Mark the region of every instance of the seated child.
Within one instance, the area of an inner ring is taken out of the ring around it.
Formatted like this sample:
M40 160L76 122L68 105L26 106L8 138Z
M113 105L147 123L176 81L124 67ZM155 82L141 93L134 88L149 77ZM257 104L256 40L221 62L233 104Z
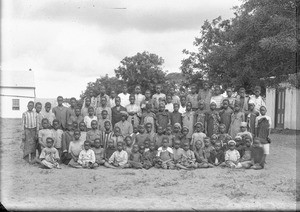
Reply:
M104 153L105 155L104 148L101 147L101 140L98 138L97 137L94 141L94 147L91 149L94 151L95 157L95 162L93 166L93 167L97 167L101 165L104 165L105 164Z
M125 138L125 142L124 149L127 153L129 155L130 155L133 147L133 142L131 136L126 136Z
M204 154L202 146L202 142L200 141L196 141L195 144L195 148L194 152L197 164L198 164L198 168L208 168L213 167L213 165L209 163L208 164L208 160L204 158Z
M84 142L86 139L87 141L87 136L86 127L84 122L80 122L79 125L79 129L81 133L81 135L80 140Z
M108 161L108 167L111 168L125 168L128 161L128 156L127 152L123 150L123 145L125 144L121 141L120 141L118 142L117 143L117 149L111 156Z
M202 147L204 147L204 139L206 136L206 134L202 132L203 130L203 124L201 122L197 122L194 126L195 126L195 130L193 134L192 133L191 146L191 150L195 150L195 141L199 141L202 142Z
M128 164L124 165L127 167L125 168L129 168L142 169L143 168L142 161L142 156L140 152L139 151L139 146L136 144L134 144L132 150L132 151L129 156L128 160Z
M69 122L67 122L67 126L66 124L67 129L62 135L62 147L61 162L65 164L65 165L69 165L68 164L72 158L70 154L71 153L68 153L69 148L71 141L75 140L74 139L74 135L75 133L72 129L72 124ZM79 138L81 134L79 130L77 133L78 135L79 133Z
M180 165L181 165L187 168L187 169L190 168L197 168L198 166L197 162L196 164L196 159L193 151L190 150L190 146L188 142L186 142L185 144L184 142L183 150L183 154L180 160L179 161Z
M107 143L107 149L106 147L104 156L106 157L104 157L106 162L108 162L109 159L116 150L116 147L114 145L114 140L110 139L109 139Z
M242 164L243 168L250 168L251 164L251 141L250 137L245 140L246 144L244 148L244 152L243 150L244 153L240 160L241 164Z
M180 140L176 139L174 142L173 152L174 158L174 163L177 168L182 169L187 169L187 168L179 163L181 158L183 155L184 151L180 146L181 143Z
M204 140L203 154L204 158L208 161L210 157L210 156L214 150L214 147L211 146L210 139L209 137L205 137Z
M144 149L145 147L144 152L150 151L149 150L149 143L151 142L149 138L147 137L144 142Z
M179 123L175 123L173 127L174 142L176 140L180 140L182 136L181 129L181 125Z
M236 147L236 142L234 140L230 140L228 143L229 149L226 151L225 156L225 164L227 167L234 168L242 168L242 166L240 162L239 163L240 157L240 156L239 152L235 149Z
M133 126L133 132L129 135L132 137L132 141L135 143L136 140L136 136L140 133L138 131L138 127L137 126Z
M145 152L143 156L143 168L148 169L149 169L154 166L155 162L155 157L156 159L157 152L155 144L155 142L151 141L150 140L149 147L149 151Z
M95 159L95 154L94 152L91 148L91 146L89 141L85 141L84 144L84 149L80 152L77 163L80 165L84 168L92 168L94 167Z
M249 168L257 170L262 169L264 168L265 160L264 150L262 146L261 148L261 143L259 138L256 138L253 143L253 145L251 149L251 167Z
M157 156L158 158L155 165L156 168L170 169L174 169L174 164L173 159L174 157L172 149L167 145L169 145L169 141L167 137L164 137L162 141L162 146L158 148Z
M97 126L98 128L98 124L96 120L93 120L91 123L91 128L92 126L91 130L88 131L86 135L86 140L90 142L91 146L94 146L94 140L97 138L101 139L101 132L102 131L98 130Z
M225 158L224 153L222 149L222 146L220 142L216 142L215 145L215 149L212 153L211 151L210 157L208 162L211 164L215 165L213 166L218 166L224 163L225 162Z
M148 139L149 137L150 141L154 141L154 138L155 134L153 130L153 124L148 122L148 123L145 124L145 126L147 137Z
M139 134L136 135L136 139L134 144L135 144L139 145L144 144L145 139L149 136L145 133L145 129L144 125L139 125L138 128Z
M56 168L60 169L59 164L58 162L60 158L59 159L59 154L57 150L53 146L54 142L53 138L49 137L46 140L46 147L42 149L41 153L39 158L40 160L37 159L37 163L38 162L44 166L44 167L49 169Z
M79 140L80 136L80 132L79 130L75 130L74 133L74 139L70 142L69 147L69 148L68 152L71 157L71 159L68 164L70 166L74 168L81 168L81 166L77 163L78 159L80 153L83 148L83 143Z

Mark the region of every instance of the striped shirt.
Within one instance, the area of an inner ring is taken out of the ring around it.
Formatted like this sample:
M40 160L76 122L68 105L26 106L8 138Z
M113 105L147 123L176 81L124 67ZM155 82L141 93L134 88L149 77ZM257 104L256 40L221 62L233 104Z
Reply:
M27 111L22 114L22 126L24 126L24 128L30 128L30 129L38 127L37 126L37 113L34 111Z

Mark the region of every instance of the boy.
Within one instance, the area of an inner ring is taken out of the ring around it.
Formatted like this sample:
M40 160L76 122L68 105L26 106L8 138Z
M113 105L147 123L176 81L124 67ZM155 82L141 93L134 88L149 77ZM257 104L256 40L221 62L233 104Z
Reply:
M130 104L126 106L126 111L127 109L128 115L129 115L127 120L134 126L138 126L140 121L141 114L141 110L140 106L135 104L135 97L134 95L130 95L129 99L130 103Z
M116 94L115 90L111 90L110 95L109 103L111 108L113 108L115 106L115 102Z
M62 151L62 142L63 134L64 132L60 129L59 128L59 122L56 118L55 120L54 118L52 126L53 124L52 134L54 142L54 147L58 150L59 156L60 157L61 157Z
M217 141L219 141L221 143L222 147L222 148L224 151L227 150L228 141L232 139L230 135L229 134L225 132L226 126L224 124L220 124L219 127L219 134L217 136ZM212 135L211 137L213 137Z
M210 139L209 137L205 137L204 140L203 154L204 158L208 161L209 160L212 153L215 149L213 149L215 148L211 146Z
M169 92L172 98L172 102L173 104L176 103L179 105L180 105L180 100L179 96L176 95L174 87L171 87L169 90Z
M186 112L186 97L184 96L183 95L180 99L180 107L178 111L182 114Z
M164 137L162 142L163 146L158 148L158 150L157 155L158 159L155 165L157 168L170 169L174 169L174 164L173 160L174 156L173 153L172 148L168 147L169 142L167 137Z
M125 144L124 149L127 153L129 155L131 154L133 146L133 141L131 137L132 136L126 136L124 140Z
M91 148L90 143L89 141L85 141L84 144L84 149L82 150L81 151L78 158L78 164L79 164L84 168L92 168L94 167L95 159L95 154L93 150Z
M225 156L223 150L222 151L222 146L220 142L216 142L215 145L214 149L215 149L212 153L211 151L210 157L208 161L209 163L215 165L213 166L218 166L222 164L225 160Z
M181 126L182 122L182 115L179 111L179 105L178 103L174 103L173 105L174 111L169 114L170 122L170 123L173 127L175 123L179 123Z
M243 156L242 156L240 161L244 169L245 168L250 168L251 164L251 140L250 138L246 138L245 141L245 145L243 153L244 152Z
M239 89L239 94L236 98L235 104L237 103L241 109L241 111L245 113L247 110L248 112L248 107L249 97L247 97L245 91L245 87L244 89L243 87Z
M44 167L49 169L56 168L60 169L59 164L58 162L60 158L59 155L58 151L53 147L53 142L54 142L52 138L51 137L47 137L49 138L46 138L46 145L41 152L39 159L41 159L36 161L38 162L44 166Z
M123 142L118 142L117 145L117 151L114 152L109 159L108 164L110 169L111 168L125 168L128 161L128 157L127 152L123 150Z
M206 134L204 133L203 132L203 126L201 122L197 122L195 125L195 131L192 135L191 143L190 143L191 145L190 146L191 150L195 150L195 142L198 141L202 142L202 149L204 146L204 138L206 138Z
M152 97L152 98L154 102L154 106L156 109L159 108L159 100L160 98L164 100L165 100L166 96L165 94L161 93L161 85L159 84L157 85L156 86L156 92Z
M256 117L260 116L259 115L259 112L255 110L255 106L253 101L251 99L248 104L248 109L249 109L246 115L246 121L248 124L248 130L252 135L253 138L255 135L255 123Z
M80 136L80 132L79 130L75 130L74 132L74 136L72 140L70 142L68 147L68 151L66 156L64 156L64 161L63 163L67 164L72 167L77 168L81 168L81 165L78 164L78 160L79 156L80 153L83 148L83 143L79 140Z
M82 116L84 117L89 115L88 110L89 107L93 107L95 111L95 107L91 106L91 101L90 97L86 97L85 99L85 103L82 107L81 112Z
M111 138L113 134L112 130L111 129L111 125L110 121L105 121L104 124L104 128L105 130L101 132L101 146L105 149L106 149L108 144L108 140L111 139Z
M62 96L58 96L57 99L58 106L54 107L52 110L52 111L55 115L56 119L59 121L59 125L60 129L64 130L66 129L67 119L67 107L66 107L62 105L63 101L63 97Z
M190 143L191 139L192 138L188 138L187 136L189 133L189 128L185 126L183 126L182 131L181 143L181 147L183 147L183 143L188 142Z
M76 98L72 97L70 100L70 106L71 107L67 108L67 121L70 121L72 116L75 116L75 109L77 106L77 102Z
M142 100L140 106L143 114L147 109L146 106L148 104L152 105L151 106L151 111L154 112L154 101L155 100L151 99L151 92L150 90L146 90L145 93L145 99L143 101Z
M145 129L143 125L139 125L138 129L139 133L138 135L137 133L134 143L135 144L139 145L144 144L145 139L149 136L145 133Z
M199 89L198 95L200 100L204 101L204 109L207 110L209 109L209 105L211 100L212 94L213 93L209 86L209 83L208 82L204 82L203 85L203 89Z
M222 105L222 111L221 109L219 113L220 119L220 123L225 125L225 133L229 133L228 132L231 122L231 118L233 111L229 105L230 103L228 99L224 99Z
M180 140L177 140L177 138L174 142L173 152L174 158L174 163L177 168L182 169L187 169L187 168L179 163L182 156L183 156L184 151L181 147L180 149Z
M167 137L169 141L169 142L168 146L172 148L174 139L175 138L173 134L172 133L172 126L171 125L167 125L165 133L165 137Z
M157 149L162 146L162 141L164 136L163 134L163 130L162 126L160 126L157 128L157 132L154 137L154 141L156 146L156 150Z
M111 122L110 121L109 117L108 119L108 114L106 110L102 110L101 115L101 116L98 120L98 129L101 131L105 131L104 123L107 121Z
M91 124L91 128L92 126L91 130L88 131L86 135L86 140L89 141L92 146L94 146L94 140L97 138L101 139L101 132L102 131L98 130L97 126L98 128L98 124L96 120L93 120Z
M197 162L196 164L196 159L193 151L190 150L190 146L188 142L185 142L183 146L183 154L180 160L179 161L180 164L188 169L191 168L197 168L198 166Z
M195 148L194 152L196 160L196 161L198 164L198 168L208 168L213 167L213 165L208 163L208 161L209 160L205 159L204 154L202 147L202 142L200 141L196 141L195 144Z
M186 100L186 101L191 103L192 105L192 111L196 111L198 108L198 94L195 92L197 91L196 86L197 85L193 84L191 86L191 93L187 95Z
M128 93L126 92L128 92L127 85L123 85L123 90L122 90L123 92L117 95L120 97L120 102L121 106L126 107L129 103L130 105L129 98L130 94Z
M229 106L232 110L234 107L235 99L236 98L232 97L233 91L232 93L232 88L230 87L229 86L226 90L227 97L226 100L227 98L229 102Z
M221 94L221 90L220 86L215 86L214 89L214 94L211 98L211 103L213 100L216 104L216 110L218 111L220 110L222 105L223 97Z
M165 109L165 105L164 103L160 103L159 106L159 110L156 115L156 123L157 129L160 125L162 128L164 132L166 128L166 127L169 123L169 111L168 113Z
M105 164L104 153L105 153L103 148L101 146L101 140L98 138L97 137L94 141L94 147L91 149L94 151L95 157L95 162L93 166L93 167L97 167L101 165L104 165Z
M131 123L127 120L128 114L126 111L121 111L121 121L117 122L115 125L115 127L119 127L121 131L121 134L125 137L132 134L133 132L133 127Z
M62 149L61 162L67 165L70 160L71 159L69 153L68 155L69 146L71 141L74 140L74 133L72 129L72 123L70 123L68 122L66 126L67 128L65 132L63 133L62 138ZM80 137L80 132L79 130L79 135L78 140Z
M97 121L97 117L95 116L94 115L94 108L90 106L88 109L88 113L89 115L84 117L84 122L87 128L87 131L91 130L91 122L93 121Z
M261 106L267 107L266 106L265 100L261 97L263 96L260 96L261 92L261 87L259 86L255 86L254 91L254 95L250 96L250 100L248 101L252 100L250 101L254 102L255 107L253 108L257 111L260 111Z
M101 104L100 106L96 108L96 112L97 120L100 120L101 119L102 111L105 110L107 111L107 117L110 121L111 119L111 108L107 106L107 100L105 96L102 96L101 99Z
M121 105L120 106L121 100L121 98L117 96L115 99L115 106L111 109L112 113L112 120L111 118L112 125L112 129L115 125L115 124L119 122L120 120L121 122L122 117L121 113L122 111L126 112L127 111L126 108Z
M155 126L156 119L156 115L151 111L152 109L152 105L149 103L146 104L146 109L142 115L141 122L142 125L143 123L146 127L146 124L151 124L151 132L154 133L154 131L155 131L153 126Z
M144 159L143 164L143 168L148 169L149 169L154 166L155 162L155 158L156 158L157 151L155 147L155 143L154 142L150 142L149 145L149 151L145 152L143 156Z
M109 97L106 93L106 89L104 85L100 85L99 91L100 93L96 98L96 105L97 109L100 105L101 103L102 105L101 98L104 97L105 97L107 105L107 107L110 107L109 101Z
M49 136L51 138L53 137L52 132L49 128L49 126L48 119L44 118L43 120L42 118L42 125L43 129L39 130L38 134L39 148L39 152L44 148L46 147L46 140Z
M78 123L79 126L79 123L84 121L84 117L81 115L81 111L79 107L76 107L75 109L75 113L73 116L72 114L69 120L70 122L74 122Z
M174 110L173 106L172 99L171 95L167 95L166 98L167 105L166 103L165 108L168 112L172 113Z
M107 149L106 147L104 154L105 152L104 156L106 163L107 161L107 164L109 159L116 150L116 147L114 145L114 140L110 139L109 139L107 143Z
M135 104L139 106L141 105L141 102L145 100L145 96L141 94L141 87L140 85L136 85L135 88Z
M265 160L264 150L262 146L261 148L260 140L256 138L254 141L253 146L251 150L251 167L249 168L257 170L262 169L264 168Z
M52 126L53 120L55 119L55 115L54 114L51 110L51 104L50 102L46 102L44 107L45 109L45 110L42 115L43 115L44 118L47 118L51 126Z
M132 151L128 159L128 165L126 167L130 168L141 169L143 168L142 161L142 156L139 152L139 145L135 144L134 143L132 150Z

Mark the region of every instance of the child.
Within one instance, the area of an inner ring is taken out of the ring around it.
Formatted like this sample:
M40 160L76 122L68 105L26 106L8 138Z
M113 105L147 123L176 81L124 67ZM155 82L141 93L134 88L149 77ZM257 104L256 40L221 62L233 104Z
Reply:
M186 98L187 97L183 96L180 98L180 107L178 111L182 114L186 112L186 101L187 103Z
M154 101L155 100L151 99L151 92L150 90L146 90L145 93L145 98L141 103L141 107L140 105L142 112L143 113L147 111L147 104L149 104L148 108L149 107L150 107L152 112L154 112Z
M158 148L158 150L157 154L158 160L157 160L155 165L157 168L170 169L174 169L174 165L173 158L174 158L172 148L168 147L169 142L167 137L164 137L162 143L163 146Z
M189 101L186 105L186 111L187 112L183 113L182 118L182 124L187 127L188 127L189 131L186 137L190 139L192 138L192 135L194 130L193 130L195 122L195 113L196 112L192 111L192 103L190 102Z
M79 153L80 155L81 150L83 150L83 143L79 140L80 136L80 132L79 130L75 130L74 133L74 139L70 142L68 151L69 155L69 159L68 157L69 162L68 165L74 168L81 168L81 167L78 163Z
M240 154L240 157L242 157L244 153L244 144L243 140L241 136L236 136L234 140L236 143L236 150L238 150Z
M97 121L97 118L94 114L94 108L90 106L88 109L88 116L85 116L84 118L84 122L87 128L87 132L88 131L92 129L91 124L91 123L93 120Z
M215 165L213 166L218 166L224 163L225 162L225 158L224 153L222 149L222 146L220 142L216 142L215 145L214 149L216 149L212 152L211 152L210 156L209 163Z
M179 123L175 123L173 127L173 130L174 140L178 139L179 141L182 137L181 128L181 126Z
M129 135L131 136L133 141L135 142L136 138L136 136L140 133L138 131L138 127L133 127L133 132Z
M211 144L214 148L215 146L215 144L218 140L218 135L214 134L211 136L211 141L210 139L211 142ZM230 139L227 141L231 140L231 136Z
M210 109L206 114L206 134L209 138L210 137L214 134L218 134L218 130L220 119L219 113L218 113L216 109L217 105L216 102L212 101L210 104Z
M37 116L37 126L38 128L36 129L40 130L43 129L42 124L42 119L44 118L42 113L41 112L42 108L42 104L39 102L38 101L35 105L35 109Z
M113 108L115 106L115 102L116 94L115 90L111 90L110 94L109 103L111 108Z
M179 161L180 165L181 165L187 168L187 169L192 168L197 168L198 166L197 162L196 164L196 159L193 151L190 150L190 146L189 143L185 142L183 148L183 152L182 156Z
M91 128L92 126L91 130L88 131L86 135L86 140L89 141L92 146L94 146L94 140L97 138L101 139L101 131L97 129L98 125L97 121L95 120L94 119L91 123Z
M208 161L210 158L213 151L216 151L213 149L215 148L211 146L210 139L209 137L205 137L204 140L203 154L204 158Z
M53 131L49 129L49 126L48 119L44 118L43 120L42 118L42 125L43 129L39 130L38 135L38 137L40 149L41 150L46 147L46 139L49 137L53 138L52 132Z
M107 143L107 148L105 150L105 156L104 154L105 158L104 156L106 163L107 161L107 164L109 159L116 150L116 147L114 145L114 140L110 139L109 139Z
M121 133L121 129L117 126L115 126L113 134L112 133L110 140L111 138L114 142L114 146L117 147L117 143L120 142L124 142L124 137Z
M214 87L214 94L211 98L211 102L215 102L216 104L216 110L218 111L220 110L222 105L223 97L221 93L221 90L220 85L219 87L218 85Z
M249 138L248 137L245 141L246 144L244 148L244 152L243 156L242 156L240 161L242 166L244 167L242 168L250 168L251 164L251 139Z
M160 125L163 129L164 132L166 128L166 127L169 123L169 112L165 110L165 105L164 103L160 103L159 106L159 110L156 115L156 123L157 129Z
M172 102L173 104L176 103L179 105L180 105L180 100L179 96L176 95L175 88L174 87L170 87L169 91L169 95L170 94L172 98Z
M220 119L220 123L225 125L225 131L227 134L231 123L231 116L233 112L233 111L229 105L229 101L228 99L224 99L222 105L222 111L221 109L219 113Z
M58 106L54 107L52 110L52 111L55 115L56 118L59 122L59 128L63 130L67 129L66 128L67 120L67 107L63 106L63 98L62 96L58 96L57 99Z
M98 138L97 137L94 141L94 147L91 149L94 151L95 157L95 164L94 162L93 167L97 167L101 165L104 165L105 163L104 155L105 151L104 153L104 148L101 147L101 140Z
M79 130L81 133L81 135L80 140L84 142L86 139L87 135L85 123L83 121L79 123Z
M231 109L235 108L234 107L235 99L235 97L232 97L233 92L231 87L228 87L226 90L227 98L226 99L228 100L228 104Z
M255 121L257 116L259 116L259 112L257 111L255 111L255 106L253 101L251 101L253 100L249 101L248 105L249 111L247 111L246 121L248 125L248 130L252 135L253 138L255 135Z
M134 103L139 106L140 106L142 101L144 101L145 97L142 93L141 95L141 87L140 85L136 85L135 88L135 101Z
M165 136L163 137L167 137L169 142L168 146L172 148L174 139L174 135L172 133L172 126L171 125L167 125L165 133Z
M167 95L166 98L166 102L167 102L165 106L165 108L168 112L172 113L174 111L173 102L172 104L172 99L171 95Z
M179 161L181 158L183 154L184 150L181 148L180 147L180 140L176 139L174 142L173 152L174 158L174 163L177 168L183 169L187 169L187 168L179 163Z
M240 111L240 108L238 103L235 103L234 112L231 117L231 123L229 129L229 133L232 138L236 138L235 137L240 130L241 123L245 121L245 117L243 112Z
M139 145L144 144L145 139L149 136L145 133L145 129L143 125L139 125L138 128L139 134L137 134L135 139L134 144L138 144Z
M67 165L71 159L71 155L68 154L69 146L71 141L74 140L74 131L72 129L72 123L68 122L66 126L67 129L66 130L63 134L62 137L62 151L61 162ZM78 140L80 137L80 131L78 131L79 132L79 136Z
M239 153L235 148L236 142L234 140L230 140L228 143L229 149L226 151L225 156L225 163L227 167L234 168L242 168L242 166L240 162L239 163L240 158L240 154Z
M156 146L156 150L157 149L162 146L162 141L164 136L163 134L163 130L162 126L158 126L157 131L157 132L154 137L154 141Z
M187 95L186 100L186 101L191 103L191 107L192 111L196 111L198 108L198 100L199 100L198 98L197 89L195 84L192 84L191 87L191 93Z
M217 136L217 140L221 143L223 151L226 151L227 149L228 141L232 139L230 135L229 134L224 131L226 131L226 127L225 124L220 124L219 127L219 134Z
M106 104L108 104L107 102L107 98L104 96L102 96L101 99L101 105L98 107L97 107L95 112L97 117L98 122L100 120L102 115L102 111L104 111L104 109L107 113L106 118L109 120L111 120L112 117L111 112L111 108Z
M147 102L146 107L142 115L141 121L142 122L140 123L145 125L149 123L153 125L151 126L155 126L156 120L156 116L152 111L151 113L152 107L152 106L149 102L148 104ZM154 127L151 128L151 129L152 134L153 133L155 132Z
M62 151L62 142L63 134L64 132L60 129L59 128L59 121L56 119L54 119L53 122L52 127L53 125L52 134L54 142L54 148L56 148L59 154L59 157L61 157Z
M240 126L240 131L241 132L237 133L237 135L242 137L243 138L245 136L249 136L252 140L252 134L251 133L247 131L247 122L242 122Z
M101 146L105 149L107 148L108 140L111 139L113 134L114 134L111 129L111 122L109 121L105 121L104 124L104 128L105 130L101 132Z
M93 107L94 110L94 108L95 107L91 106L91 98L90 97L86 97L85 99L85 103L82 108L81 111L82 116L84 117L89 115L88 111L89 107Z
M117 95L120 97L121 102L120 102L123 107L125 107L130 104L129 99L130 93L129 95L127 85L123 85L123 89L122 90L123 92Z
M257 170L262 169L264 168L265 160L265 156L264 149L265 148L261 147L260 139L256 138L253 143L253 147L251 149L251 167L249 168Z
M261 91L261 87L259 86L255 86L254 91L254 95L250 96L250 100L248 101L252 100L250 101L254 102L255 108L253 108L257 111L260 111L261 106L267 107L266 106L264 99L263 99L261 95L260 97Z
M196 121L197 122L198 122L202 123L203 129L206 129L205 123L206 113L207 111L205 109L205 105L203 100L199 100L198 105L198 111L197 109L195 113Z
M45 148L42 149L40 156L40 160L36 160L40 163L46 168L50 169L55 168L56 168L60 169L59 164L58 162L60 158L59 159L59 154L57 150L53 146L54 141L51 137L47 137L49 138L46 138L46 144Z
M107 103L107 107L110 107L110 103L109 101L110 97L106 94L106 87L104 85L100 85L99 88L99 94L96 98L96 108L99 108L100 106L103 102L101 101L103 97L106 99L106 103L105 106ZM102 112L100 111L99 111L100 113Z
M70 117L69 121L74 122L76 122L79 126L79 123L84 121L84 117L81 115L81 111L79 107L76 107L75 110L75 114Z
M42 115L43 115L43 117L48 119L50 125L52 125L54 119L56 119L55 115L54 114L51 110L51 104L50 102L46 102L44 107L45 109L45 110Z
M75 111L77 103L77 102L76 98L72 97L71 99L70 97L70 107L67 108L67 121L69 121L73 122L71 119L72 115L74 118L75 114Z
M179 104L178 103L174 103L173 105L174 111L169 114L170 122L171 125L174 126L174 124L178 123L180 126L182 123L182 115L179 111L178 113L179 108Z
M109 121L110 123L110 119L108 118L108 114L106 110L102 110L101 115L101 116L98 120L98 128L100 131L104 131L105 130L104 123L104 122Z
M212 94L213 93L212 90L211 90L208 82L204 82L203 85L203 89L199 89L198 96L200 97L198 98L204 101L204 109L207 110L209 109L209 105L211 100Z
M129 156L131 152L133 147L133 142L131 136L126 136L124 140L125 140L125 145L124 149L128 154Z
M148 169L149 169L154 166L155 162L156 154L157 156L157 151L155 145L155 144L152 140L149 144L149 151L145 152L143 156L144 159L143 164L143 168Z
M125 136L131 135L133 132L133 126L127 119L128 113L125 111L121 111L121 121L120 121L114 125L116 126L114 127L119 127L120 130L122 135Z
M269 137L271 130L271 118L268 116L266 114L267 111L265 106L261 106L260 109L260 113L261 115L256 118L255 127L255 134L257 138L259 138L261 144L264 150L264 163L266 158L266 157L269 153L269 148L271 141Z
M190 144L191 139L186 136L189 134L189 128L185 126L183 126L182 131L181 143L181 147L183 147L183 145L185 142L189 142Z
M166 95L162 93L161 92L161 85L157 84L159 85L156 85L156 92L152 97L152 98L154 101L154 106L155 108L159 108L159 98L165 99L166 97Z
M125 168L128 161L128 157L127 152L123 150L123 145L124 143L119 141L117 144L117 151L114 152L109 159L108 163L108 167L111 168Z
M140 121L141 114L141 110L140 106L135 104L135 97L134 95L130 95L129 99L130 103L130 104L126 106L127 111L129 115L127 120L134 126L138 126Z
M248 107L249 97L247 97L245 92L245 88L240 88L239 91L239 95L236 97L235 104L238 103L241 109L241 111L245 113L247 110L248 112Z
M129 156L128 161L128 165L126 167L130 168L141 169L143 168L142 161L142 156L139 152L139 145L135 144L134 143L131 154Z
M202 145L203 142L199 141L196 141L195 144L195 148L194 152L196 160L196 161L198 164L198 168L208 168L213 167L213 165L208 163L208 160L204 158L204 154L203 150Z
M114 127L116 123L117 123L122 120L122 116L121 112L123 111L126 112L126 108L120 105L121 103L121 99L118 95L115 99L115 106L111 109L112 111L112 118L111 123L112 121L112 127Z
M149 151L149 147L150 139L148 138L146 138L144 142L144 146L145 148L144 152L145 152Z
M192 149L190 150L195 150L195 143L196 141L200 141L202 144L202 149L204 146L204 138L207 136L202 132L203 130L203 126L201 122L197 122L195 125L195 131L192 135L191 144L190 148Z
M91 146L89 141L85 141L84 144L84 149L80 152L77 163L80 165L84 168L92 168L94 167L95 159L95 154L94 152L91 148Z
M152 124L148 122L148 123L145 124L145 126L147 138L149 138L150 141L154 141L155 134L152 129L153 129L153 125Z

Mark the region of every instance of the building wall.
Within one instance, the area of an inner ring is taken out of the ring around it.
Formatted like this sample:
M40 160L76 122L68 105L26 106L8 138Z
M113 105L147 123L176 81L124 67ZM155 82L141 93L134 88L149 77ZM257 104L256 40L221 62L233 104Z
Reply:
M272 128L276 127L275 126L275 104L276 94L276 90L274 89L267 88L266 91L266 103L267 111L267 115L271 117L272 121L271 129Z

